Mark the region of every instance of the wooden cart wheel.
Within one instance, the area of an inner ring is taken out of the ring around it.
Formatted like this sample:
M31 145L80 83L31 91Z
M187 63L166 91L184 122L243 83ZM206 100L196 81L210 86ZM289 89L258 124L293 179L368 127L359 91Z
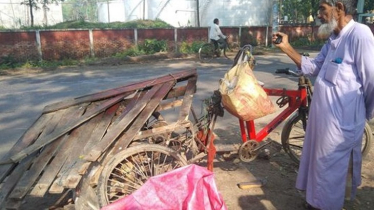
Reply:
M142 186L150 177L164 173L183 166L187 165L187 161L178 153L174 150L164 146L152 144L143 144L128 148L118 153L109 160L107 165L104 168L100 176L99 182L97 187L100 206L102 207L111 203L118 199L131 194Z

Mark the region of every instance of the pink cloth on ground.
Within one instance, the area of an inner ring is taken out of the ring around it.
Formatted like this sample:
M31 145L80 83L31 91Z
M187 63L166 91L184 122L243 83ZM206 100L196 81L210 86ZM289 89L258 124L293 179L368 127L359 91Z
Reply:
M130 195L122 198L102 208L102 210L170 210L228 210L221 195L218 191L215 182L213 172L210 171L203 167L191 164L157 176L152 177L139 189Z

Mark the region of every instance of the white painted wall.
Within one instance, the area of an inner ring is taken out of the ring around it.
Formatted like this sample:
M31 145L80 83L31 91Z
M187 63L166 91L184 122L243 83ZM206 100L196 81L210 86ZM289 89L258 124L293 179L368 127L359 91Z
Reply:
M197 9L196 0L113 0L109 1L109 16L108 13L108 5L106 0L98 0L98 16L100 22L128 21L142 19L160 19L176 27L198 26L196 7ZM261 26L268 25L270 21L272 0L199 0L200 4L199 17L200 15L200 26L205 27L211 25L214 18L220 18L220 26ZM18 28L21 26L29 26L30 22L29 13L29 8L25 5L21 5L22 0L0 0L0 25L9 28ZM44 12L42 9L38 10L34 10L34 25L52 25L63 21L61 5L50 4L47 13L47 22L44 18Z
M110 22L117 21L128 21L142 19L160 19L176 27L197 26L196 0L116 0L109 3L115 5L115 9L110 6ZM199 17L200 15L200 26L203 27L210 26L212 23L214 18L220 18L220 26L260 26L269 25L271 16L273 0L199 0L200 4ZM108 22L108 15L106 6L105 6L99 8L99 20L103 22ZM104 0L101 4L107 4ZM117 2L124 2L121 4Z
M31 22L30 17L29 7L23 4L21 5L22 0L0 0L0 26L8 28L18 28L21 26L30 26ZM59 23L63 21L62 8L61 4L55 5L57 4L48 4L49 10L46 11L46 15L43 9L33 10L34 20L34 26L38 25L42 26L43 25L53 25ZM41 4L37 5L42 8ZM47 18L45 20L45 15Z

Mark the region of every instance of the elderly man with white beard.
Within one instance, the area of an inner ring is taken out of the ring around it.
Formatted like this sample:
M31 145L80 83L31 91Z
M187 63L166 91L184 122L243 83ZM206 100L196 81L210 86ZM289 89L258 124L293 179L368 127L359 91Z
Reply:
M354 200L357 188L361 183L361 165L362 161L361 146L365 120L370 120L374 115L374 67L373 63L374 49L374 40L372 31L365 25L354 21L353 17L356 11L357 0L320 0L318 17L322 23L317 33L321 37L327 39L319 54L314 58L302 56L290 45L286 34L279 32L273 34L273 42L281 35L282 40L277 46L293 60L301 73L305 75L316 76L313 98L310 107L303 150L296 182L296 188L305 191L308 209L341 210L344 205L345 198Z

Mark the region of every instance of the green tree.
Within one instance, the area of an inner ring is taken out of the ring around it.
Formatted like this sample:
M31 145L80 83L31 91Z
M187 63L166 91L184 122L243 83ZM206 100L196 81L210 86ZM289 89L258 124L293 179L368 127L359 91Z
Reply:
M62 5L63 15L64 21L70 21L79 20L93 22L97 22L97 0L66 0Z
M282 12L281 10L283 16L288 15L289 19L295 22L298 22L301 18L305 18L309 16L311 13L314 18L317 18L317 14L319 5L319 0L279 0L282 4ZM364 0L364 10L363 8L364 13L365 13L369 11L374 10L374 1L372 0Z
M287 16L289 20L290 21L294 23L306 22L306 21L310 14L312 14L312 0L305 1L299 0L283 0L282 2L281 9L281 13L282 17Z
M30 11L30 13L31 27L35 26L34 25L34 21L33 8L36 8L37 6L36 1L34 0L27 0L23 2L20 3L23 4L24 4L28 6Z
M50 8L48 8L48 4L50 4L54 3L58 4L58 2L62 2L64 0L26 0L20 3L26 5L29 7L30 13L30 26L33 27L34 25L34 20L33 9L37 10L41 8L37 5L39 4L42 4L42 7L44 11L46 11Z
M374 1L370 0L365 0L364 5L364 13L371 10L374 10Z

